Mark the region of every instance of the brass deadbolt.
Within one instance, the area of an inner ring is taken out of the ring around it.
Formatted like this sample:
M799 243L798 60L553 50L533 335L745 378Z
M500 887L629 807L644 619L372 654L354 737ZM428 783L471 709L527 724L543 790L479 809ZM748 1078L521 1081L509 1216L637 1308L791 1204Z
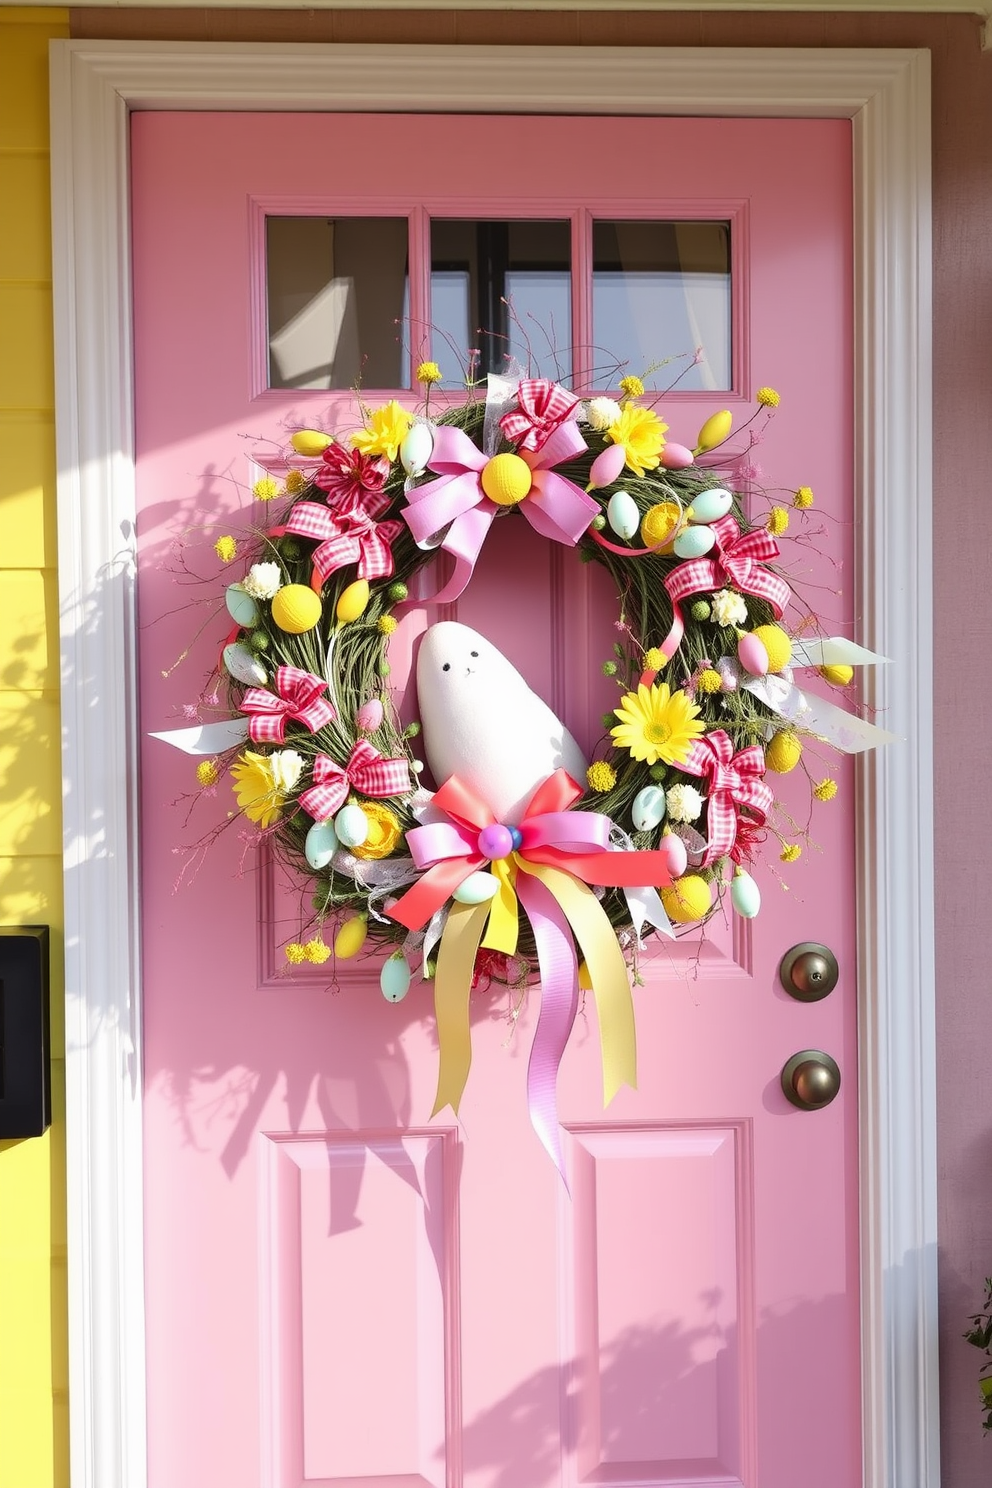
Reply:
M781 984L791 997L803 1002L814 1002L825 998L836 987L839 976L838 962L832 952L823 944L806 942L792 947L781 960L779 971Z

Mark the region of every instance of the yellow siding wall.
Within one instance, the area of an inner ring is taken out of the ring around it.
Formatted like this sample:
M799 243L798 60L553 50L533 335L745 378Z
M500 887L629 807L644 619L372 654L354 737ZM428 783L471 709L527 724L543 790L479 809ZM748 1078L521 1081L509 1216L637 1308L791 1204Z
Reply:
M0 8L0 360L0 924L49 923L53 931L53 1128L41 1139L0 1143L0 1488L66 1488L68 1481L64 1075L64 1030L62 1017L59 703L48 129L48 39L68 35L68 11Z

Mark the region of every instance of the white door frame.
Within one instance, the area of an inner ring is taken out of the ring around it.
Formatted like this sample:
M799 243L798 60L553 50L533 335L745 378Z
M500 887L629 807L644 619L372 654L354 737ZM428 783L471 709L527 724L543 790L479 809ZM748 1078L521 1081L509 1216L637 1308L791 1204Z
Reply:
M68 1212L71 1469L74 1488L141 1488L146 1483L142 1226L141 1039L137 854L137 746L133 543L135 508L129 242L128 116L131 109L195 109L832 116L852 119L855 166L855 365L858 639L896 662L867 672L868 700L903 741L861 761L858 800L861 1163L865 1488L937 1488L939 1476L937 1385L935 1076L932 845L931 548L931 354L929 54L923 51L282 45L58 41L52 44L52 148L59 548L63 684Z

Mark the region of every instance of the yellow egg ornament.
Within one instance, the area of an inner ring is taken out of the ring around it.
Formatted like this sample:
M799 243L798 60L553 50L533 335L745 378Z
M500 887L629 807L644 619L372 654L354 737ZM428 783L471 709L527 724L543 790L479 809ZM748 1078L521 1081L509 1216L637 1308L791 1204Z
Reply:
M796 733L791 730L778 730L765 747L765 759L766 767L773 772L785 774L791 772L799 762L802 756L802 744Z
M342 624L351 622L359 618L363 613L369 601L370 593L368 581L364 579L358 579L346 587L339 597L336 608L336 618Z
M732 427L732 415L730 411L724 410L711 416L704 424L698 434L694 454L698 455L714 448L721 444L729 437Z
M518 505L529 493L532 485L532 471L521 456L511 453L503 453L492 457L482 469L480 480L484 493L495 503L502 506Z
M368 921L367 916L359 914L352 916L343 922L337 933L334 944L334 955L340 959L350 959L359 953L366 941L368 930Z
M821 676L830 683L840 686L846 686L851 683L854 674L852 666L841 664L823 666L818 669Z
M281 587L271 601L271 612L274 623L283 631L290 634L302 634L314 628L320 619L322 611L320 596L307 585L291 584Z
M710 885L699 875L689 873L659 891L664 907L670 919L681 924L687 924L702 919L712 908L712 897Z
M752 634L757 637L765 648L768 658L768 672L773 673L780 673L792 660L792 648L790 638L782 628L773 624L765 624L755 628Z
M319 457L334 442L332 437L318 431L304 429L296 432L290 437L290 444L297 453L305 457Z

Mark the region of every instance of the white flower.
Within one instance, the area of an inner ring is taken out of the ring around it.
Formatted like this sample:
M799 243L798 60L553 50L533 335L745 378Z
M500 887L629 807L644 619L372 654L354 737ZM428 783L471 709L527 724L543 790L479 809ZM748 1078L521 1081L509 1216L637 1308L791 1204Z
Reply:
M264 562L252 565L242 584L243 589L255 600L271 600L282 586L281 566L274 562Z
M682 784L678 784L669 788L666 793L666 806L669 820L676 822L691 822L697 820L701 814L704 798L693 786Z
M740 595L732 591L724 589L712 595L710 601L712 622L722 626L726 626L746 623L748 618L746 604Z
M599 397L591 400L585 405L586 418L589 425L595 430L601 432L608 430L621 416L620 406L615 400L605 397Z
M275 752L268 757L274 786L281 792L285 794L293 791L299 780L305 765L304 759L296 750L284 749Z

